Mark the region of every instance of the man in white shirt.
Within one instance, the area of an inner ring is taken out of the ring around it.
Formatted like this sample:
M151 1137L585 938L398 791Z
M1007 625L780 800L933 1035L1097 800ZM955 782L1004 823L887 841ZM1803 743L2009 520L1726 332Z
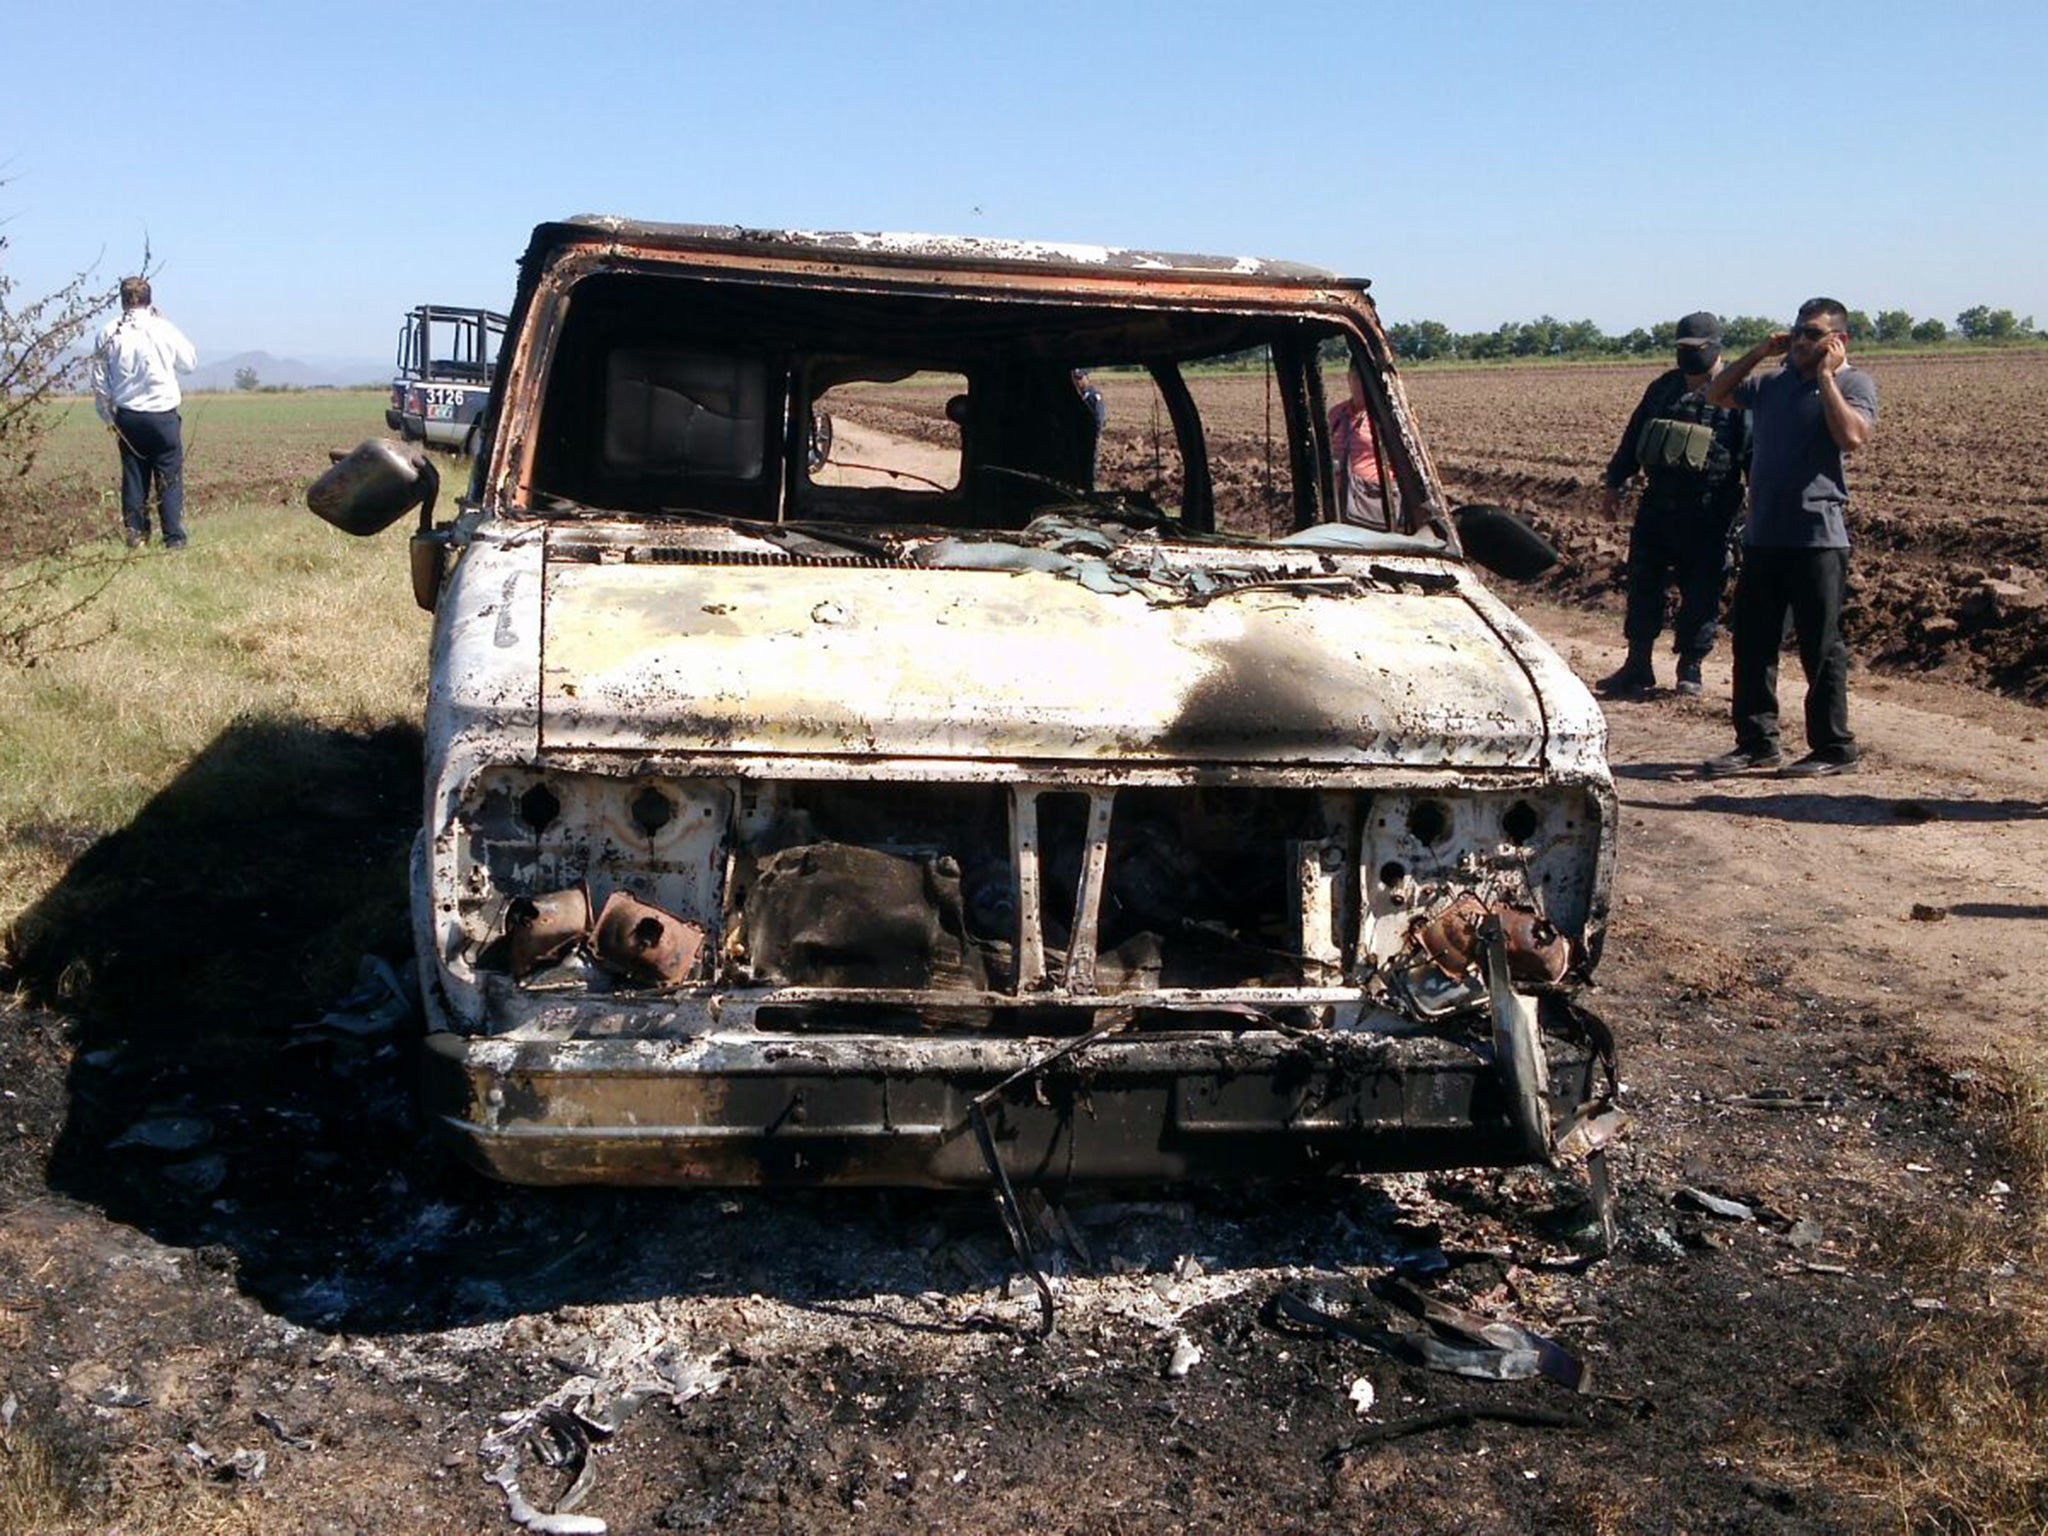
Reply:
M148 504L150 485L155 483L164 548L185 548L181 395L175 374L196 368L196 353L191 342L153 307L150 283L143 277L129 277L120 282L122 313L102 331L90 371L97 410L118 438L122 471L122 507L126 540L131 548L146 542L150 531Z

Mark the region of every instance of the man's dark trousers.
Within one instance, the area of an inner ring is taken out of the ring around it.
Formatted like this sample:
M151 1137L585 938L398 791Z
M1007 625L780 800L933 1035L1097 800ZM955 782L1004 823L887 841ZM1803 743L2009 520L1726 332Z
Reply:
M146 540L150 530L148 511L149 486L154 482L159 506L163 542L168 548L185 545L187 537L183 522L184 493L182 476L183 454L179 411L145 412L121 408L115 411L115 425L120 446L123 521L131 542Z
M1640 649L1646 656L1665 623L1667 585L1675 578L1680 593L1673 625L1675 649L1682 657L1703 658L1714 645L1727 566L1727 518L1714 518L1707 510L1660 506L1646 496L1632 526L1627 567L1627 606L1623 632L1633 655Z
M1848 649L1840 631L1849 551L1841 548L1746 547L1729 618L1734 655L1733 714L1738 750L1758 756L1779 750L1778 666L1786 615L1790 613L1808 686L1805 707L1808 750L1824 758L1853 761L1858 751L1849 728L1847 702Z

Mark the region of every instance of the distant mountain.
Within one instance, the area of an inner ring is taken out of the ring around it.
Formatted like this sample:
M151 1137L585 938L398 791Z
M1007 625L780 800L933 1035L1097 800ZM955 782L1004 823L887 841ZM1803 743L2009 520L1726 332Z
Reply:
M254 371L259 387L318 388L378 384L388 380L392 371L391 361L324 357L309 361L281 358L261 350L241 352L217 359L205 358L198 370L181 378L182 387L191 391L227 391L236 388L236 374L245 367Z

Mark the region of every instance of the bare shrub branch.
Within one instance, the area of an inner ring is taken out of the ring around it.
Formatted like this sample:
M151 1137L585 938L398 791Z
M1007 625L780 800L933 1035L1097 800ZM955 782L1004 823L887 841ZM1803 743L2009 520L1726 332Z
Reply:
M22 296L8 266L10 240L0 233L0 665L30 666L43 656L96 643L112 626L82 629L79 622L128 562L101 542L104 530L91 515L97 503L82 483L61 484L37 473L37 459L57 418L58 400L81 387L90 358L88 343L95 320L114 303L117 290L88 266L52 292Z

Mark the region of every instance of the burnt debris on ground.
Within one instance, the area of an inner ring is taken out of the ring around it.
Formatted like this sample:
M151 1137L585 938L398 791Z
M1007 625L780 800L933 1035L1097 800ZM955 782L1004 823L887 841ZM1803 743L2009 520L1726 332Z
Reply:
M1628 1087L1642 1129L1620 1154L1619 1252L1602 1262L1574 1187L1540 1171L1061 1195L1027 1200L1045 1242L1063 1326L1043 1344L1028 1337L1036 1307L982 1196L534 1191L491 1187L429 1157L402 1088L398 1044L302 1057L286 1075L190 1071L89 1119L109 1175L64 1197L33 1193L13 1162L0 1317L19 1343L8 1382L29 1422L89 1450L85 1482L129 1489L176 1460L230 1495L334 1507L315 1487L375 1464L358 1497L407 1500L485 1529L502 1519L506 1427L567 1388L583 1413L610 1411L591 1385L624 1358L717 1375L574 1445L576 1464L549 1465L524 1441L521 1495L543 1509L594 1467L581 1512L620 1530L831 1523L1025 1528L1052 1486L1133 1527L1251 1518L1393 1530L1464 1528L1476 1509L1507 1528L1581 1528L1596 1508L1626 1528L1677 1497L1733 1529L1855 1528L1860 1513L1814 1482L1759 1462L1758 1424L1784 1444L1877 1445L1846 1394L1884 1337L1872 1319L1922 1314L1872 1242L1904 1203L1928 1219L1976 1190L1896 1170L1978 1168L1964 1085L1899 1050L1900 1024L1815 996L1792 1004L1797 1030L1743 1026L1756 995L1684 989L1629 1000L1666 1020ZM1549 1340L1589 1367L1588 1394L1545 1380L1468 1380L1275 1315L1285 1295L1331 1316L1406 1327L1373 1292L1398 1271L1436 1302ZM8 1081L57 1081L75 1040L47 1013L10 1017ZM163 1179L192 1160L190 1121L210 1123L225 1177L202 1195ZM18 1099L32 1145L86 1133L77 1104ZM1668 1044L1740 1027L1742 1053L1707 1073ZM141 1113L176 1125L111 1149ZM261 1450L263 1479L234 1476L235 1457Z

